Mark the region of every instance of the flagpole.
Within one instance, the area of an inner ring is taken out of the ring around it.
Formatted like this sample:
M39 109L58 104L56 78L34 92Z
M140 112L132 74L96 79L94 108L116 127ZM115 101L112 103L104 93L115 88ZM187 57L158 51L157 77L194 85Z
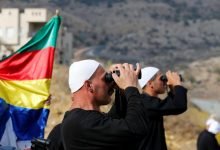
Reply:
M59 9L56 9L55 15L58 16L59 16L60 12Z

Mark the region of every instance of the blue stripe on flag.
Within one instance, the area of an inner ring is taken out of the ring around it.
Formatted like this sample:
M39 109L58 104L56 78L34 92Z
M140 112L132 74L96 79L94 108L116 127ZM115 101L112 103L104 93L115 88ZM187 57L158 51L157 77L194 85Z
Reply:
M7 104L5 102L3 99L0 99L0 107L1 109L3 105L5 109L0 111L0 116L1 124L5 125L9 117L10 116L12 120L14 131L19 141L20 140L30 140L34 138L43 138L44 136L44 129L46 125L47 120L49 113L49 109L42 108L40 109L32 109L19 107ZM0 125L0 138L1 138L4 131L5 127ZM6 113L6 115L3 114Z
M4 100L0 98L0 109L1 107L0 112L0 139L1 139L4 132L6 123L8 120L10 115L9 114L9 110L8 112L9 108L9 105L7 103L6 104Z

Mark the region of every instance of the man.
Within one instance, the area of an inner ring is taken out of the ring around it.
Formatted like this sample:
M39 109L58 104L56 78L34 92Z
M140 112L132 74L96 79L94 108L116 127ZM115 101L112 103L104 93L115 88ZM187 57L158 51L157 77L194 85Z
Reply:
M49 150L64 150L63 144L61 138L60 139L61 133L61 123L58 124L53 128L48 136L48 138L47 138L50 142L49 146Z
M216 136L216 134L220 133L220 124L215 118L211 118L207 120L206 125L206 129L201 132L198 137L197 142L197 150L220 150L220 146L217 141Z
M180 76L175 72L170 71L166 72L166 76L167 80L162 79L162 74L158 68L152 67L146 67L141 70L142 74L142 78L138 81L143 91L142 97L141 95L142 108L145 112L144 111L145 128L143 132L145 133L144 137L139 141L137 145L139 150L167 150L165 138L164 128L163 121L163 116L168 115L174 115L179 114L183 112L187 109L187 94L186 96L187 91L181 84ZM165 99L161 100L159 97L160 94L164 94L167 88L169 86L170 91Z
M136 133L139 128L136 124L140 125L143 124L141 114L138 109L140 103L138 99L136 100L136 95L140 96L137 87L137 83L138 81L137 76L140 70L140 66L138 64L136 70L134 70L133 66L128 64L121 65L119 64L114 66L112 72L115 69L119 70L120 76L116 75L116 73L112 73L113 82L107 82L105 78L106 72L102 66L97 61L91 60L83 60L78 62L74 62L70 67L69 72L69 86L71 90L72 94L72 102L71 109L69 110L67 115L64 119L61 126L61 135L63 144L65 150L113 150L133 149L133 147L137 138ZM100 106L103 105L109 104L111 100L111 96L113 93L114 82L115 82L120 89L124 92L125 96L128 101L127 109L127 113L124 119L116 119L106 114L100 112Z
M54 126L54 127L50 132L47 138L48 141L50 142L49 147L48 149L51 150L64 150L63 141L62 143L61 134L61 123L58 123L58 124ZM68 115L68 111L64 114L64 118Z

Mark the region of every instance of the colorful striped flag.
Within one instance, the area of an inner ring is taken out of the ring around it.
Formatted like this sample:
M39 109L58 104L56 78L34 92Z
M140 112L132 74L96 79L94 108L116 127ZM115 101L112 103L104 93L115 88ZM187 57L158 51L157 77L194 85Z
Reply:
M4 138L6 133L5 129L11 124L13 131L16 136L16 141L21 141L30 140L34 138L44 138L44 131L49 113L49 107L46 103L49 96L49 92L54 58L54 54L58 32L61 20L60 16L54 16L42 27L30 41L18 50L9 56L0 61L0 141L3 141L2 146L6 142L2 139Z

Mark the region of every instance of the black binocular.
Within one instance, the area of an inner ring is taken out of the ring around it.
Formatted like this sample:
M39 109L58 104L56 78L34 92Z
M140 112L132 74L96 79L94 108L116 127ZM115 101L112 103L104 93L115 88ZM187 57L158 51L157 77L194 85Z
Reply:
M49 150L50 141L46 139L34 138L35 139L31 140L31 150Z
M162 75L160 78L161 81L165 82L169 81L168 80L166 75ZM181 77L183 76L179 74L180 80L182 83L184 81L183 77Z
M118 70L114 70L114 71L110 73L106 73L105 76L105 80L106 82L110 82L114 81L113 76L112 78L112 73L116 73L118 77L119 75L120 77L120 71ZM138 79L141 79L142 74L141 76L141 70L138 75ZM135 68L135 70L136 70L136 69Z

